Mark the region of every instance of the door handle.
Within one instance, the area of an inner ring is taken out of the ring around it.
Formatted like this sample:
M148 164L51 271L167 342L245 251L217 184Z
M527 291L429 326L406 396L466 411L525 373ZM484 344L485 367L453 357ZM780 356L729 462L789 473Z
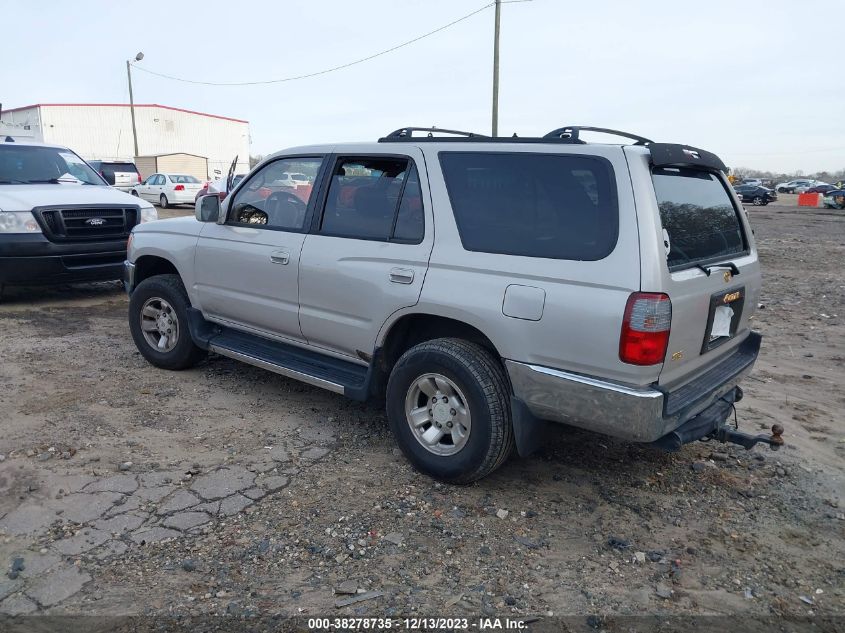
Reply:
M414 279L414 271L406 268L394 268L390 270L389 278L392 283L411 284Z
M290 253L286 251L276 251L270 254L270 258L271 262L276 264L287 265L290 260Z

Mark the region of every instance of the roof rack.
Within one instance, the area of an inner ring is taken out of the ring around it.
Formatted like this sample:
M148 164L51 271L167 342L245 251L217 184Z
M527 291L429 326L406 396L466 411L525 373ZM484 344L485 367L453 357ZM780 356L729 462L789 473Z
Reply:
M379 142L385 142L406 141L413 138L413 132L428 132L426 138L436 138L433 133L439 133L450 134L456 136L469 138L491 138L477 133L446 129L437 128L433 126L431 127L406 127L398 129L379 139Z
M471 132L430 127L407 127L398 129L379 139L379 142L471 142L540 143L584 144L588 142L580 138L580 132L585 131L606 133L634 140L636 145L648 145L655 142L650 139L621 131L605 128L586 126L567 126L556 129L541 137L519 137L515 134L509 137L505 136L497 136L493 137ZM414 132L426 132L426 136L416 137L412 136ZM435 136L435 133L446 134L452 136Z
M554 130L546 134L543 139L566 139L572 143L584 144L587 141L580 139L580 132L585 131L598 132L610 134L635 140L637 145L646 145L653 142L652 140L633 134L613 129L587 126L566 126Z

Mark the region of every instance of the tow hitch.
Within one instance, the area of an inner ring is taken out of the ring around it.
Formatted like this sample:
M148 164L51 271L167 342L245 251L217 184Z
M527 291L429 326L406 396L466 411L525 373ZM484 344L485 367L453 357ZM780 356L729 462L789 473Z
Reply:
M736 387L709 407L684 423L673 431L653 442L657 447L670 452L679 450L682 445L699 440L704 441L716 440L720 442L738 444L749 450L759 443L768 444L772 450L777 450L785 444L782 435L785 429L779 424L774 424L771 428L771 435L752 435L738 431L738 425L734 427L728 426L727 419L734 407L743 397L742 388Z
M782 436L784 429L781 424L774 424L771 428L771 435L760 434L756 436L744 433L734 428L724 426L716 430L710 437L724 443L733 443L743 446L746 450L750 450L758 443L764 443L769 445L772 450L777 451L784 443Z

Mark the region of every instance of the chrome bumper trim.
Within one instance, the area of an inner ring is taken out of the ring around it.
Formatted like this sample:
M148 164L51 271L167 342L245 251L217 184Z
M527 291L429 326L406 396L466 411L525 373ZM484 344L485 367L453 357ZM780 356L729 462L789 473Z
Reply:
M124 261L123 278L124 288L129 295L134 290L135 284L135 279L136 265L128 260Z
M753 364L720 385L681 415L663 416L664 393L646 386L640 389L585 376L541 366L506 360L505 365L510 377L514 395L522 401L536 418L562 423L634 442L652 442L677 428L682 422L706 408L730 391L751 369Z

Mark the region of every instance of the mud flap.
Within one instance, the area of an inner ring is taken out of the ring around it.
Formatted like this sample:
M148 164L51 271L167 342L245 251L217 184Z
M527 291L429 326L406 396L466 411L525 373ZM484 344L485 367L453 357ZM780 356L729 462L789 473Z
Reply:
M546 441L550 424L546 421L536 418L530 411L523 401L511 394L511 414L517 452L520 457L526 457L537 451Z

